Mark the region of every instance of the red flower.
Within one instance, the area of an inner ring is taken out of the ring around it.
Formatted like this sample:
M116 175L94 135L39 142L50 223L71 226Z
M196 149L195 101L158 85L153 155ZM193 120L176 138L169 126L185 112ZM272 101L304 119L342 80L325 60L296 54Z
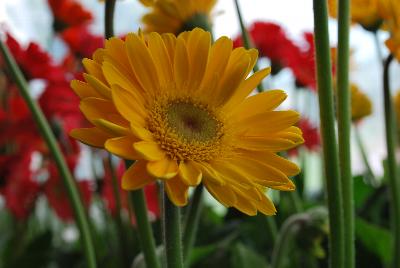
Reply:
M77 2L72 0L48 0L49 5L54 17L54 21L53 24L55 31L61 31L69 27L83 24L92 20L93 16L89 11L85 10L83 6Z
M15 39L11 35L7 34L7 38L6 42L17 63L23 72L27 80L38 78L45 79L51 81L57 81L65 79L65 71L60 67L53 64L51 59L49 55L41 49L38 45L34 43L30 43L26 49L23 49Z
M286 67L290 60L296 52L297 46L287 37L285 32L280 25L274 23L268 22L256 22L249 28L249 33L253 42L254 46L259 50L261 56L269 58L271 60L272 70L276 74L282 67ZM242 46L242 41L241 37L235 39L234 43L234 47Z
M304 139L305 140L304 145L307 149L311 151L315 151L319 149L320 147L320 136L319 131L317 127L312 125L310 121L307 119L301 119L298 124L300 129L302 130Z
M26 219L31 213L35 205L36 199L40 191L40 186L38 182L34 180L34 174L30 169L30 165L33 151L29 150L24 152L20 155L8 156L0 156L0 161L1 165L0 172L0 178L3 179L1 192L5 200L5 205L17 219Z
M80 58L91 57L95 50L101 47L103 47L104 43L104 38L101 36L97 36L91 33L88 29L86 25L79 25L81 26L72 27L62 32L61 36L63 39L74 53L74 54L79 56Z

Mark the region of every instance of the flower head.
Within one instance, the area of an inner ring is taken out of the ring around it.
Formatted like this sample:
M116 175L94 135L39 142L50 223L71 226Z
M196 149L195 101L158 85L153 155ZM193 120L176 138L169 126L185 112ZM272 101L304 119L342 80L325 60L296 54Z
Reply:
M144 15L142 19L145 25L145 31L148 32L169 33L173 33L177 34L183 31L192 29L196 26L203 24L204 27L208 28L210 24L210 13L216 3L216 0L201 0L203 1L191 0L182 1L174 0L140 0L144 5L150 8L150 12Z
M377 10L379 0L351 0L351 19L353 23L357 23L366 29L372 31L376 31L380 26L382 22L382 19L378 12L378 8ZM331 17L337 18L338 14L337 8L338 2L337 0L329 0L328 3L329 13Z
M400 2L396 0L380 0L379 3L379 12L384 20L384 28L389 31L390 35L389 39L386 41L386 45L393 55L400 61Z
M282 190L294 190L294 185L287 177L297 174L299 170L295 164L277 155L279 151L290 149L303 142L301 130L293 125L298 121L299 115L293 111L273 111L287 96L282 90L274 90L247 97L271 70L266 68L248 77L257 59L257 50L240 48L232 50L232 41L226 37L221 37L211 46L211 34L197 28L190 32L185 32L176 37L172 34L150 33L147 38L129 33L124 41L116 38L108 39L104 49L96 50L92 60L86 58L83 63L88 73L84 75L86 82L74 80L71 86L81 98L81 110L94 127L73 130L71 136L89 145L106 148L110 152L123 158L137 161L123 174L122 187L127 190L138 189L159 179L164 182L166 191L171 201L176 205L181 206L187 204L188 188L202 183L217 200L227 207L235 207L246 214L253 215L258 211L269 215L275 213L275 208L264 192L266 188Z
M91 13L84 8L79 2L72 0L48 0L48 3L53 14L54 18L53 26L55 31L61 31L71 26L75 26L83 24L91 21L93 17Z
M372 105L371 101L366 94L365 94L361 91L359 89L355 84L351 84L351 115L352 121L358 121L372 113Z

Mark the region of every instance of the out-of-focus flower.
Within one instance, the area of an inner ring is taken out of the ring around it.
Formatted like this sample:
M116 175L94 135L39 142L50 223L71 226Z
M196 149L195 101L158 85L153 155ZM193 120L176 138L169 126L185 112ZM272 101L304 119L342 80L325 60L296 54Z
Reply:
M361 91L360 90L355 84L351 84L351 113L352 121L356 122L371 114L372 112L372 105L371 101L368 96Z
M104 43L104 38L100 36L97 36L91 33L86 25L81 25L69 28L62 32L61 36L75 55L81 58L90 57L94 52L97 48L103 47Z
M37 44L33 43L29 43L26 49L22 48L19 44L11 35L7 34L7 38L6 43L19 66L23 72L27 81L36 78L45 79L51 81L57 81L65 79L65 71L60 67L53 64L49 55L40 48Z
M207 29L211 23L210 20L210 13L216 3L216 0L204 0L200 1L196 0L188 0L184 1L174 0L140 0L144 5L150 8L150 12L144 15L142 19L145 25L145 31L148 32L169 33L173 33L177 34L183 31L190 30L197 26L198 27L202 25Z
M351 0L351 19L353 23L360 24L365 29L370 31L374 31L378 30L382 22L382 19L378 12L378 2L381 0ZM337 9L338 5L338 0L328 0L328 8L330 16L337 19L338 13Z
M48 0L49 5L54 17L53 26L55 31L62 31L66 28L83 24L91 21L93 17L91 13L84 8L79 2L72 0Z
M396 0L379 0L379 12L384 20L384 28L389 31L390 36L388 40L386 41L386 45L390 51L399 62L400 60L400 2Z
M94 127L74 130L70 133L74 138L93 146L105 148L110 152L125 159L138 161L125 172L122 178L122 188L129 190L141 188L159 179L164 183L169 198L175 205L182 206L187 204L188 188L203 183L210 193L225 206L234 207L249 215L255 215L258 211L268 215L275 214L275 205L265 196L264 189L293 190L295 186L288 177L298 173L299 169L295 164L275 154L303 143L301 130L293 125L299 120L299 113L292 111L273 111L287 97L283 91L273 90L247 97L270 71L268 67L248 77L257 59L257 50L240 48L232 50L232 41L224 36L211 45L211 33L198 29L178 35L150 33L146 40L135 34L129 34L124 41L114 38L107 41L105 48L94 52L93 60L85 59L83 63L86 69L85 82L74 80L71 85L81 99L81 110Z
M261 57L268 57L271 61L272 69L272 73L278 73L281 68L288 66L290 60L298 53L298 49L294 43L288 38L283 28L279 25L275 23L269 22L255 22L249 29L249 33L254 45L259 51ZM243 42L241 37L237 37L234 42L234 47L238 47L243 46Z

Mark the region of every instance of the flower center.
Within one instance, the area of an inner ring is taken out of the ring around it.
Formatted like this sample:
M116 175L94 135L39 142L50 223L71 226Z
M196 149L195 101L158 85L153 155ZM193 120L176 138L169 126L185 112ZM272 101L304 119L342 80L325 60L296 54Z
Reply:
M217 119L214 112L206 106L196 102L189 98L157 101L150 114L149 121L149 129L153 134L160 146L170 158L178 160L185 160L206 161L212 159L222 151L221 140L223 136L223 125L221 121Z

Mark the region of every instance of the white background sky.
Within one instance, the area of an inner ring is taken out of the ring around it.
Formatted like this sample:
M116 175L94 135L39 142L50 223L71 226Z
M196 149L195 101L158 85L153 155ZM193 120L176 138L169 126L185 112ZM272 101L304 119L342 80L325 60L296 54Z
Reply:
M372 36L356 25L351 32L351 47L353 52L351 80L357 83L363 91L367 93L374 102L374 115L362 122L363 136L373 167L377 172L382 173L382 160L385 154L383 134L384 132L382 112L381 71L376 54ZM51 17L48 11L46 0L0 0L0 21L2 28L11 31L20 41L25 42L32 40L39 42L42 46L49 48L51 36ZM301 38L301 33L305 31L312 31L313 27L312 0L282 0L278 1L268 0L240 0L244 20L248 24L256 20L272 21L280 23L288 32L292 38L297 40ZM233 0L219 0L214 13L214 32L217 37L222 35L235 36L239 31L239 24L236 18L236 13ZM145 10L136 0L121 0L117 2L116 17L116 23L117 33L123 33L137 30L140 22L140 17ZM96 22L92 30L100 34L102 33L103 4L99 3L95 0L83 0L82 2L92 10L96 17ZM272 82L273 86L283 88L290 93L292 89L291 80L287 78L287 74L283 74ZM362 164L359 159L357 147L353 149L354 167L358 170L362 169ZM399 70L398 66L392 69L396 81L393 85L393 89L400 88ZM336 42L335 34L336 28L335 21L331 20L330 25L332 44ZM385 34L381 33L380 38L383 42ZM318 112L315 106L313 111ZM52 47L54 51L54 43Z

